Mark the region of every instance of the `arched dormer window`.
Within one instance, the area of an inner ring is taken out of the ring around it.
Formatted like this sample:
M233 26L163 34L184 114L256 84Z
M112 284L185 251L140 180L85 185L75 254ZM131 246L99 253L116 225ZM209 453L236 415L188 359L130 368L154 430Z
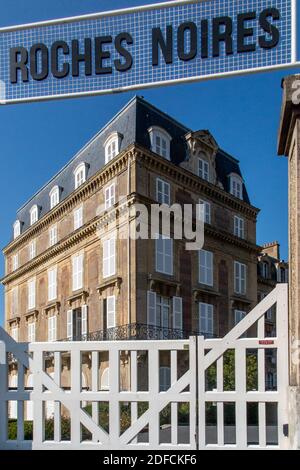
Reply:
M87 174L87 167L86 163L83 162L79 164L74 171L75 185L75 189L79 188L86 180Z
M263 273L263 277L266 279L270 278L269 277L269 264L267 262L263 262L262 269Z
M230 193L234 196L242 200L243 198L243 181L241 177L237 174L231 174L230 177Z
M13 226L13 230L14 238L15 240L19 235L20 237L21 231L21 223L18 219L17 222L16 220Z
M35 205L30 209L30 225L32 225L38 221L39 212L38 207L39 206Z
M58 186L54 186L50 192L49 197L50 195L50 208L52 209L57 205L59 204L60 200L60 190Z
M151 149L153 152L169 160L170 160L170 144L172 139L168 132L161 128L156 126L152 126L152 127L148 129L149 135L150 135Z
M121 142L122 138L122 135L117 132L112 133L104 143L105 151L105 164L106 164L118 155L120 151Z

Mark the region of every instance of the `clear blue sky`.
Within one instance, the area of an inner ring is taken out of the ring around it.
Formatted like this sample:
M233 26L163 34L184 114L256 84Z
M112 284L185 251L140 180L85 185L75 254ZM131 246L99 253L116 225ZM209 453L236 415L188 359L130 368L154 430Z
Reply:
M252 203L261 209L257 230L257 242L262 243L278 239L281 244L282 257L287 258L288 247L287 224L287 160L276 156L276 146L281 100L281 78L297 70L264 74L149 90L138 92L148 100L194 129L210 129L220 146L240 160L243 173ZM133 93L119 95L43 103L17 105L0 107L0 156L1 160L0 211L0 243L2 248L9 241L16 210L73 156L76 151L94 134L132 97ZM114 8L122 8L148 3L160 3L151 0L2 0L0 25L5 26L101 11ZM3 293L1 289L0 324L3 313ZM2 258L0 272L2 276L4 264Z

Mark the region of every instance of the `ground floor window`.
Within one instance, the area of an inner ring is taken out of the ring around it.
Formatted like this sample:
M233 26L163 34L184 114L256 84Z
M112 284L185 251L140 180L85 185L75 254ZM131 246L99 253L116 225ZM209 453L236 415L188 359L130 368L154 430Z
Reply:
M214 333L214 306L211 304L199 302L199 331L205 336L212 337Z

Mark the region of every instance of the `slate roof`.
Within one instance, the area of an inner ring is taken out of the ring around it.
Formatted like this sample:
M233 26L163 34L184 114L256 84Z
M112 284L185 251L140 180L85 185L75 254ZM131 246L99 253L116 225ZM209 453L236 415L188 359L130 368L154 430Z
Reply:
M105 165L104 143L111 133L117 132L123 135L120 151L124 151L131 143L137 143L146 148L150 148L150 140L148 129L153 125L159 126L165 129L172 137L171 146L171 158L173 163L178 164L187 158L187 148L184 136L191 130L140 97L134 97L127 105L79 151L67 165L63 168L39 191L17 211L17 218L22 224L22 233L30 226L30 210L33 205L37 204L39 208L39 218L43 217L50 209L50 201L49 194L52 188L57 185L61 188L61 201L74 191L74 171L81 162L88 164L87 179L91 177ZM239 162L224 151L219 149L216 159L217 178L221 181L225 190L229 192L229 174L234 172L241 176ZM244 201L250 204L248 195L244 184Z

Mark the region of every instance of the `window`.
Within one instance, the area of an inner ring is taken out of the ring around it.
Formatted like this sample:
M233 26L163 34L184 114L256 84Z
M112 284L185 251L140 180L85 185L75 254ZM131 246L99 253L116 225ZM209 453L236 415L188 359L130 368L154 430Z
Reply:
M205 160L199 158L198 163L198 176L203 179L207 181L209 181L209 163Z
M245 233L244 226L245 226L244 219L238 216L234 216L234 235L242 239L246 238L245 237Z
M11 337L12 337L14 341L18 342L19 338L19 328L17 327L12 327L11 330Z
M56 186L51 190L50 195L50 208L52 209L57 205L59 204L60 192L59 188L60 187Z
M148 131L150 135L151 149L152 151L165 158L169 160L170 160L170 149L171 137L164 129L157 127L153 126L155 127L151 127Z
M57 225L55 225L51 227L49 231L49 246L51 247L55 245L57 243L58 239L57 229Z
M52 301L56 299L57 297L57 269L56 267L48 271L48 301Z
M246 265L239 262L234 262L234 269L235 285L234 289L236 294L245 294L246 292Z
M170 298L157 295L156 298L156 326L168 329L170 327L171 307Z
M182 330L183 326L182 311L182 297L175 297L171 298L158 295L155 292L149 291L147 293L147 324L151 326L159 327L169 329L167 328L172 328L178 330ZM161 333L161 337L164 337L164 333L162 329Z
M243 199L243 183L242 178L238 175L231 175L230 178L230 193L234 196L240 199Z
M35 279L33 279L28 281L28 310L31 310L35 308L36 306L36 283Z
M269 264L267 262L263 262L262 266L263 276L266 279L270 278L269 277Z
M75 210L74 211L74 230L76 230L80 228L83 224L83 206L81 206Z
M111 184L110 186L105 189L105 208L106 210L112 207L115 203L115 184Z
M32 240L34 241L30 242L28 249L29 253L29 260L33 260L36 256L36 240Z
M156 200L161 204L165 204L170 205L170 184L166 182L159 178L157 178L156 181Z
M72 258L72 287L73 291L79 290L79 289L83 288L83 262L84 256L82 253L77 255Z
M199 303L199 329L200 333L206 336L212 337L214 334L214 324L213 317L214 309L213 305L205 303Z
M79 188L86 180L87 167L85 163L82 163L78 165L74 172L75 182L75 189Z
M56 316L52 316L48 318L48 340L49 342L53 342L57 340L57 318Z
M287 281L287 270L284 268L280 268L280 277L279 282L284 283L288 282Z
M108 296L106 300L106 323L107 329L112 328L114 328L116 325L116 305L115 296Z
M104 369L102 375L101 374L100 386L100 390L105 391L105 390L109 390L109 369L108 367Z
M120 151L121 140L122 138L121 134L120 134L116 132L109 136L109 138L105 141L104 145L105 149L105 164L106 164L118 155Z
M30 209L30 225L32 225L38 221L38 207L39 206L35 205Z
M208 202L200 199L199 202L199 217L204 223L211 224L211 204Z
M159 235L159 237L156 241L156 271L165 274L169 275L173 275L173 240L169 238L164 237L163 235Z
M19 256L20 255L16 254L14 256L13 254L12 263L12 270L15 271L18 269L19 265Z
M109 277L116 274L116 242L115 238L111 238L103 241L103 276L104 278Z
M18 286L14 287L13 286L12 293L12 306L11 304L12 315L17 315L18 313Z
M160 367L159 370L159 388L160 392L168 391L171 385L171 368L169 367Z
M199 253L199 283L201 283L209 286L213 286L213 253L209 251L204 250L200 250Z
M14 238L15 240L19 235L20 237L21 231L21 224L19 220L17 220L14 224L13 226Z
M244 311L238 310L234 310L234 321L236 326L246 315L246 312Z
M30 322L32 323L28 323L28 343L35 342L36 336L36 323L34 322Z

